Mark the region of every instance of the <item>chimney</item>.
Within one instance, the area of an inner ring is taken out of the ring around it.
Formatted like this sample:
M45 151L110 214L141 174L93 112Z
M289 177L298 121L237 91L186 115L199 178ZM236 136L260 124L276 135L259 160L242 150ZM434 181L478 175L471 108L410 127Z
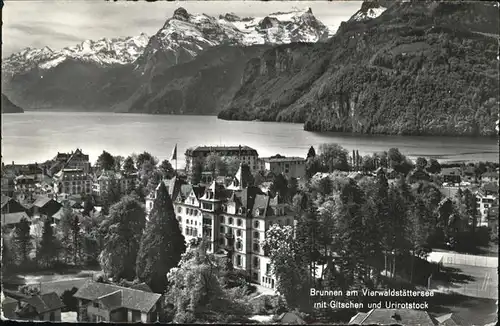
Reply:
M12 166L16 165L15 164L14 160L13 162L12 160Z

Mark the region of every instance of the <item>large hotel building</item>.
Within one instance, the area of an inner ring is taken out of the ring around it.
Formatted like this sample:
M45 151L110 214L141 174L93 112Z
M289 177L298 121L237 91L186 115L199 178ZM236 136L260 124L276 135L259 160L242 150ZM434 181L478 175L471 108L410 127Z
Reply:
M189 175L191 171L194 160L198 158L205 158L211 154L215 154L225 158L232 158L240 160L240 162L248 164L252 173L259 170L263 169L262 162L258 158L258 154L256 150L247 146L240 146L200 146L187 149L185 153L186 168L186 173Z
M210 184L205 186L188 184L177 178L164 181L170 195L173 200L175 212L183 234L188 242L193 239L200 238L207 238L210 244L209 251L215 253L232 253L233 264L235 268L245 270L255 283L270 288L276 288L276 280L271 271L270 259L263 250L262 244L266 231L271 225L276 223L283 226L294 225L294 218L288 207L278 196L273 197L263 192L257 187L242 187L241 164L240 169L229 186L225 187L214 181ZM147 214L151 211L156 194L152 193L146 200L146 208ZM256 152L253 150L246 152L246 156L257 157Z

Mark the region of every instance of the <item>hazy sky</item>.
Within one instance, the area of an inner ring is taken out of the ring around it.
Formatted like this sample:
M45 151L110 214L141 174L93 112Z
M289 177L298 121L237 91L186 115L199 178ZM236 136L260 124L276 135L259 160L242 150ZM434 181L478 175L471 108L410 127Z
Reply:
M134 2L106 2L98 0L71 0L67 1L59 0L5 0L3 11L2 43L3 41L2 56L4 57L28 47L39 48L47 46L55 50L75 45L87 39L96 40L105 37L112 37L135 36L143 32L151 36L164 24L165 20L171 17L175 9L182 6L190 13L204 13L210 15L217 15L229 12L233 12L240 16L261 16L278 11L286 11L295 8L303 9L310 6L315 16L328 26L338 27L342 21L348 20L361 6L362 1L341 1L337 2L317 1L277 1L271 2L249 1L181 1L173 2L161 1L150 3L144 1Z

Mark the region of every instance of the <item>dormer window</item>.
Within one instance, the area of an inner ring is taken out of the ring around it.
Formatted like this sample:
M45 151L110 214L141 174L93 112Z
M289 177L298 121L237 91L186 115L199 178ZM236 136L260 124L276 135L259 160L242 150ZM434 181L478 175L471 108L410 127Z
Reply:
M240 214L241 215L243 211L241 207L238 209L238 214Z
M260 214L259 209L255 209L255 216L259 216Z

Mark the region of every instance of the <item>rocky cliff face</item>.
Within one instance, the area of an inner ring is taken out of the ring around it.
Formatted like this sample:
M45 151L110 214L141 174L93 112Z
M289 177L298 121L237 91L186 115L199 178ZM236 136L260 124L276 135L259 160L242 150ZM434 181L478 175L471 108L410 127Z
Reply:
M258 119L276 121L304 122L305 130L403 134L495 135L495 122L498 118L498 64L496 51L498 40L498 7L486 3L404 2L394 4L374 19L353 20L342 24L336 36L327 44L295 45L280 46L267 52L261 57L248 63L243 79L244 83L226 110L218 115L224 119Z
M148 83L140 86L133 95L126 100L114 106L113 110L117 112L125 112L163 114L181 114L216 115L221 109L225 108L241 85L241 81L246 62L252 58L259 56L271 46L259 45L244 47L221 45L209 49L189 62L171 67L157 72Z

